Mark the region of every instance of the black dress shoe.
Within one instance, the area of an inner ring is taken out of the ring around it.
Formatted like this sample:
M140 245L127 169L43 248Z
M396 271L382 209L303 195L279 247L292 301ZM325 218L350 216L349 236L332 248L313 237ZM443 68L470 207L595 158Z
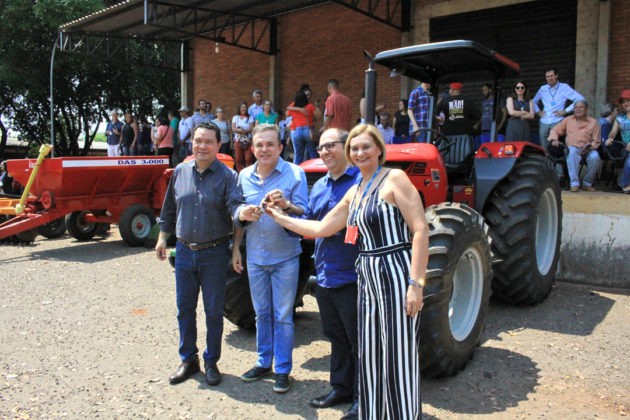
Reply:
M183 362L174 373L170 376L169 381L172 385L180 383L188 379L188 378L196 373L200 372L200 367L198 358L188 362Z
M349 410L341 419L342 420L358 420L358 408L359 410L358 402L354 402L354 403Z
M316 408L326 408L334 406L341 403L353 402L353 395L344 395L339 393L333 389L330 393L316 398L309 402L310 405Z
M206 381L208 385L216 385L220 383L222 378L221 374L217 367L215 363L211 363L205 362L205 367L206 371L205 375Z

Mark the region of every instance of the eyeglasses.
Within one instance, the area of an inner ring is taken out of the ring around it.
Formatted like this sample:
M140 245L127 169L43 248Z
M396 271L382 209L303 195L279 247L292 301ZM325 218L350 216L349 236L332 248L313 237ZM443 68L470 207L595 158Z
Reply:
M333 141L331 142L330 142L320 145L317 146L317 151L321 153L324 150L322 149L326 149L328 151L334 150L335 144L343 144L343 142L341 141Z
M522 90L526 89L525 88L524 86L516 86L515 89Z

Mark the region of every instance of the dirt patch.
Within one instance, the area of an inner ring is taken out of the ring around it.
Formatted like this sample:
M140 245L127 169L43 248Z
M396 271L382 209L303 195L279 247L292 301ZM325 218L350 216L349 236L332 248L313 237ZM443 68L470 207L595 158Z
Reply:
M167 263L159 263L151 250L127 247L113 228L111 236L100 241L78 242L68 237L52 240L40 238L31 246L0 245L0 323L0 418L129 418L133 417L215 419L338 419L350 406L316 410L306 404L312 397L328 392L329 345L322 336L315 299L309 296L297 314L292 390L283 396L273 392L271 379L244 385L239 378L255 361L255 335L226 322L222 357L219 364L224 380L218 387L207 387L201 374L180 385L170 386L167 379L179 362L177 354L178 339L173 271ZM521 307L492 303L481 346L466 368L453 378L422 380L425 418L455 419L482 418L625 418L630 407L629 336L626 332L630 313L630 297L627 291L604 291L558 282L547 301L535 307ZM199 304L199 337L205 333Z

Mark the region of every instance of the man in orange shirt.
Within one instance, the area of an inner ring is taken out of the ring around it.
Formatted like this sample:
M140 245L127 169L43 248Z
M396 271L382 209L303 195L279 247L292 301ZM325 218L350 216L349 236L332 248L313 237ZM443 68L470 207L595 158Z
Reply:
M328 80L327 88L330 96L326 99L324 125L322 132L330 128L339 128L348 131L351 129L352 105L350 98L339 91L339 82L335 79Z
M569 174L571 186L570 191L575 192L579 191L580 182L579 177L579 164L584 155L586 158L587 169L583 181L583 186L585 191L595 191L593 183L600 161L599 155L597 150L601 143L601 134L600 127L596 119L587 115L587 110L588 106L586 100L579 100L575 102L574 115L565 118L552 128L548 139L555 148L559 145L558 138L566 134L565 142L569 150L567 158L567 167Z

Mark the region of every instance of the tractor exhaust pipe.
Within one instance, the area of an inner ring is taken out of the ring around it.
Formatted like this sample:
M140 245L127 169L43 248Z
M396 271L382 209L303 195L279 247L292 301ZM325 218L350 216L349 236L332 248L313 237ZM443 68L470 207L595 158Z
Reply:
M365 72L365 88L366 110L366 115L365 122L370 124L374 124L375 119L376 89L376 80L377 74L374 68L374 57L364 50L364 56L368 59L369 63L369 67Z

